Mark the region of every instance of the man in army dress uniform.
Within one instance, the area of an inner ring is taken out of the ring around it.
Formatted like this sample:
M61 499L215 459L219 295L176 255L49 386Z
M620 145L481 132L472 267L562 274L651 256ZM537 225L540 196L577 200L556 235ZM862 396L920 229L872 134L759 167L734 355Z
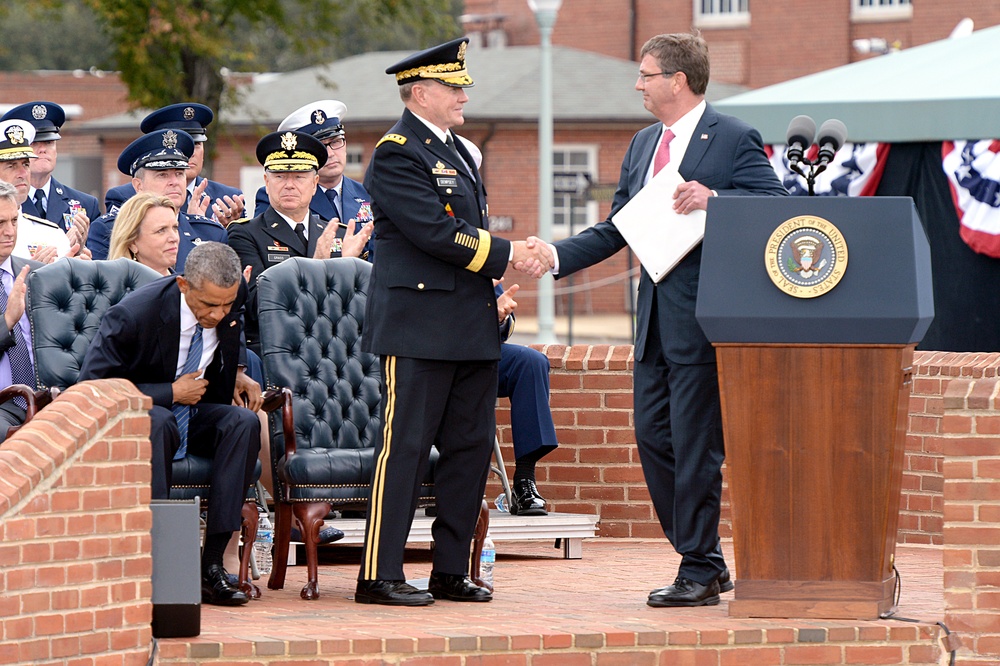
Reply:
M474 84L465 67L466 39L458 39L412 55L385 71L395 75L406 108L400 121L378 142L366 174L365 187L372 196L379 258L373 267L361 348L381 357L383 429L377 441L362 563L355 595L357 603L414 606L433 604L434 599L483 602L492 600L491 592L472 583L468 576L471 543L486 482L495 426L495 405L501 341L493 279L502 277L509 261L522 262L529 252L524 245L493 236L487 230L486 193L472 157L450 131L464 122L465 89ZM441 453L434 472L438 512L432 530L435 546L428 592L407 585L403 571L404 548L432 443Z
M343 256L359 257L372 232L372 223L363 226L356 235L352 229L329 223L310 211L310 204L318 184L318 172L327 160L327 149L317 138L302 132L285 131L268 134L259 141L256 150L257 158L264 168L264 177L270 203L257 217L232 224L229 228L229 244L238 254L243 266L251 266L249 303L245 316L247 347L260 354L260 342L257 315L257 279L264 270L291 257L308 257L320 259Z
M187 196L185 171L188 167L188 161L194 150L194 139L182 130L167 129L149 133L133 141L120 155L117 164L119 171L132 177L132 186L138 192L150 192L170 198L179 209L183 206ZM207 200L197 204L193 199L186 212L181 212L178 217L180 241L175 271L182 274L187 255L197 244L207 241L228 242L226 231L220 223L204 216ZM111 231L118 212L116 208L92 223L87 245L95 259L107 259Z

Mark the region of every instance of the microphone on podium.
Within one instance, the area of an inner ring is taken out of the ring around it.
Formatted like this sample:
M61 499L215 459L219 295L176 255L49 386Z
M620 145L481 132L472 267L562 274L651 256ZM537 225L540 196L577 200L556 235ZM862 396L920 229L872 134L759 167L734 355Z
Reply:
M832 160L836 153L844 143L847 137L847 129L844 123L836 119L829 119L820 126L817 143L819 146L819 150L817 160L817 166L827 166Z
M805 153L812 144L816 133L816 125L814 120L806 115L798 115L791 120L786 133L787 150L786 155L793 170L804 158Z

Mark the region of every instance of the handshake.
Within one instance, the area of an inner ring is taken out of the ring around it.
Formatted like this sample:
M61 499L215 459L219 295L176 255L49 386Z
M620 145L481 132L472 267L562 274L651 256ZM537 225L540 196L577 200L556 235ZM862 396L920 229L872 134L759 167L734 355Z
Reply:
M536 279L540 278L554 267L554 258L550 245L536 237L530 236L524 241L512 241L513 255L510 263L514 269Z

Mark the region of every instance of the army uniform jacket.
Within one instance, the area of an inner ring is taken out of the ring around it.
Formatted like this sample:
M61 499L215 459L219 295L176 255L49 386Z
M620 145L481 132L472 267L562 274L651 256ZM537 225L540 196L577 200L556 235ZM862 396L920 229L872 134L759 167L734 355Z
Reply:
M486 194L473 159L460 141L456 143L466 165L420 120L406 109L401 119L376 146L363 184L372 197L379 260L373 266L362 339L362 350L377 354L450 361L500 359L500 338L493 280L501 278L509 261L510 241L490 235L487 229Z

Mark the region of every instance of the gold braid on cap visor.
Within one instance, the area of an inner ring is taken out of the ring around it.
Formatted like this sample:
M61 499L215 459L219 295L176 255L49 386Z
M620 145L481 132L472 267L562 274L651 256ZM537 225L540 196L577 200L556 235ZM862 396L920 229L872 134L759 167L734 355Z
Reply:
M465 84L470 84L473 82L466 69L463 63L457 62L443 64L431 65L408 69L395 74L397 82L412 78L436 79Z
M289 157L285 151L280 151L269 154L265 160L264 165L265 169L273 171L303 171L318 170L319 166L318 159L313 155L307 152L301 151L296 151Z

